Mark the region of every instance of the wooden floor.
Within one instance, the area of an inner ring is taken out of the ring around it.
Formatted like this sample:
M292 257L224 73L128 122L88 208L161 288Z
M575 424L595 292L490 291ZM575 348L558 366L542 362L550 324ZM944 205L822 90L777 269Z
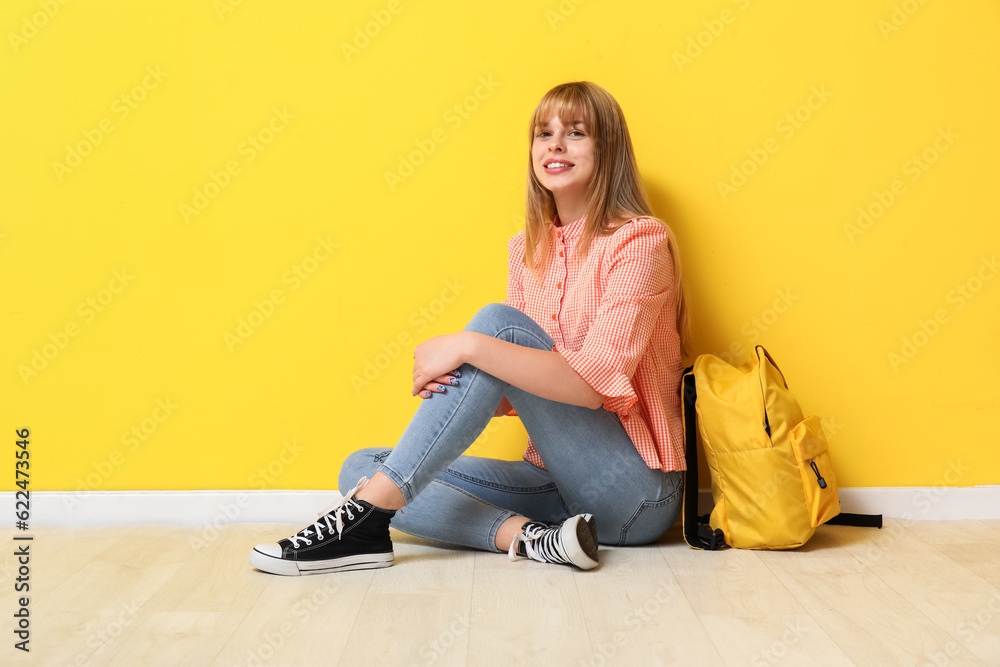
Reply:
M294 665L544 665L548 666L659 665L1000 665L1000 521L924 522L888 521L884 530L824 526L807 546L794 552L694 551L683 544L675 528L656 546L602 549L599 569L588 572L527 561L509 562L505 556L441 547L394 532L396 564L389 569L297 578L274 577L251 569L246 560L252 545L285 537L301 525L231 524L218 531L170 526L35 529L30 547L30 654L15 649L16 576L15 542L7 532L0 568L0 664L169 666Z

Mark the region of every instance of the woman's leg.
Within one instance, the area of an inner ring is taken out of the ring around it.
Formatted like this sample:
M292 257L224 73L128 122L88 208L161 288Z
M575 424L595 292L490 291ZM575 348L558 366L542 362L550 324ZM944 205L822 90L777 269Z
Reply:
M563 525L576 535L576 555L566 556L564 535L532 529L538 554L552 562L572 562L583 567L596 567L596 541L617 544L648 542L657 538L675 519L680 495L675 475L650 470L642 461L616 416L600 408L595 410L541 399L467 364L461 367L462 385L423 401L394 450L379 464L377 477L390 479L408 505L433 482L469 447L486 426L504 395L519 413L567 509L577 515ZM387 528L395 513L354 495L361 483L339 505L311 526L276 544L258 545L251 554L251 563L260 569L280 574L304 574L390 565L393 557ZM481 309L466 328L523 346L550 350L554 342L536 323L519 310L496 303ZM497 506L487 531L480 528L481 544L507 528L515 515L505 503ZM439 540L444 533L440 523L434 520L411 527ZM444 504L459 497L443 483L435 488ZM590 513L599 517L601 533L596 533ZM475 510L483 510L478 499Z
M539 398L467 364L461 368L461 385L423 401L392 453L377 468L397 485L407 504L439 477L472 443L488 423L504 395L518 413L547 468L547 472L563 500L569 514L590 513L596 516L600 542L614 544L644 543L655 540L674 522L680 506L680 474L649 469L637 452L617 416L601 408L595 410ZM551 349L554 342L536 322L519 310L499 303L482 308L465 328L530 348Z
M411 535L488 551L506 551L510 541L510 535L500 544L497 538L500 527L509 519L520 516L553 523L564 520L569 516L556 487L546 471L523 461L507 461L462 455L452 463L400 512L396 513L391 522L392 527ZM369 448L353 452L342 465L339 477L340 489L350 489L361 477L370 477L393 451L381 448Z

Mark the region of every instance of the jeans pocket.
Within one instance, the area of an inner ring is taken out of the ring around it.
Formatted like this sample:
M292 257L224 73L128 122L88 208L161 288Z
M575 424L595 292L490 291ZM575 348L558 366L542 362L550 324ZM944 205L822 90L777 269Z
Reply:
M674 489L665 498L655 501L642 501L622 530L618 546L625 546L647 544L659 539L674 523L679 515L682 497L680 485L675 485Z

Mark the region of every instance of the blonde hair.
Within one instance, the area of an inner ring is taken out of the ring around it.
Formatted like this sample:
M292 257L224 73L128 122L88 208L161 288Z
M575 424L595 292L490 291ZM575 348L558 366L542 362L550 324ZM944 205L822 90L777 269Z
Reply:
M673 264L677 330L680 337L682 355L688 352L689 320L677 243L673 231L653 214L639 174L627 125L622 110L614 98L603 88L591 82L572 82L559 85L548 91L535 109L529 128L529 157L525 223L525 265L536 277L543 271L549 243L548 227L557 215L553 194L541 185L533 169L531 147L536 131L555 114L565 126L580 119L594 142L595 160L594 173L588 188L588 202L585 221L579 247L580 255L585 255L594 237L612 233L627 221L636 218L651 218L663 224L668 236L668 244Z

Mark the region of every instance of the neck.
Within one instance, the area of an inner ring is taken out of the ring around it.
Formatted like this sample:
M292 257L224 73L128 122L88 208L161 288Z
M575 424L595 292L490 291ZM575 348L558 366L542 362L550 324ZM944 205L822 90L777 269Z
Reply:
M582 199L570 201L561 200L556 197L556 208L559 220L561 224L570 224L582 217L587 213L587 202Z

